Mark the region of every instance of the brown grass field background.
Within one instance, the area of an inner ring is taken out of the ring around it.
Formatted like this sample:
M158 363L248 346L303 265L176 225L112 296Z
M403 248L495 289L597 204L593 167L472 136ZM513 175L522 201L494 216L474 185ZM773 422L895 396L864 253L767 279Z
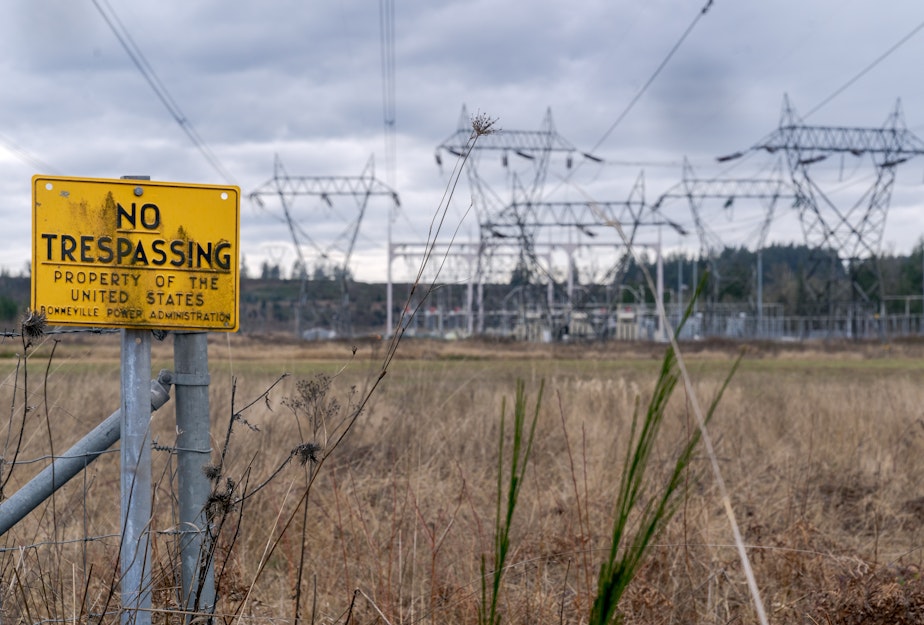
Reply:
M612 524L613 503L636 402L646 403L656 379L664 346L405 342L354 428L318 472L307 499L307 516L297 507L314 465L291 462L265 488L232 509L218 549L219 621L251 623L476 623L480 595L480 562L492 550L500 412L505 397L510 412L517 379L525 380L530 408L545 381L535 445L515 518L500 607L504 623L585 623ZM924 623L924 533L924 344L751 345L709 428L772 623ZM381 342L350 343L294 344L285 338L214 335L210 337L211 402L214 460L221 448L232 412L258 398L283 373L291 373L249 410L235 426L221 488L230 476L240 493L264 481L300 443L324 442L379 374L385 349ZM116 622L117 596L119 481L118 453L105 455L2 538L0 560L0 616L6 622ZM626 623L752 623L757 621L706 459L696 458L675 518L658 538L622 606ZM63 336L30 350L26 380L18 341L0 345L1 403L9 413L0 432L7 464L27 405L20 462L62 452L119 407L119 336ZM178 622L175 543L175 464L169 451L154 451L154 622ZM682 346L702 403L714 395L740 349L733 344L713 343ZM669 469L671 456L695 425L681 387L671 403L651 478ZM172 446L176 435L172 401L154 415L151 428L157 445ZM294 401L319 375L330 376L330 388L311 409ZM3 495L7 496L46 465L43 461L17 465ZM154 345L152 371L172 367L172 338Z

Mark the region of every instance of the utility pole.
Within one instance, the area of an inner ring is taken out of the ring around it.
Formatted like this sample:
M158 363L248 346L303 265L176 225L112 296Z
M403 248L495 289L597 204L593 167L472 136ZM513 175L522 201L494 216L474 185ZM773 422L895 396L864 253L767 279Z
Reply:
M763 306L763 279L762 246L757 251L757 333L758 337L762 337L764 333Z
M678 329L683 318L684 311L683 306L683 256L678 254L677 271L678 275L677 280L677 309L678 319L677 323Z
M657 252L656 275L656 308L658 323L658 333L657 340L662 341L666 340L666 330L665 325L666 321L666 313L663 319L660 313L664 308L664 273L662 249L662 227L659 223L658 228Z
M121 467L120 484L121 546L120 550L122 625L150 625L152 601L150 535L149 531L152 514L151 496L152 490L150 422L151 416L151 334L150 330L123 329L121 333L121 438L120 455Z

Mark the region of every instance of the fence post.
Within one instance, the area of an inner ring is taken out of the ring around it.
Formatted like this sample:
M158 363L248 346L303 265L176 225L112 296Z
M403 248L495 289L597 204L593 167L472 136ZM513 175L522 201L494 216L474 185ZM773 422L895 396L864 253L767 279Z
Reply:
M189 624L195 613L213 613L215 605L215 591L213 557L208 516L205 509L211 490L211 485L203 470L211 458L208 353L206 332L177 332L174 336L174 375L177 433L176 453L177 459L181 571L183 607L187 612L185 621Z
M149 330L126 329L121 331L121 409L122 413L120 454L121 464L120 484L121 490L121 535L120 562L122 578L121 589L121 625L150 625L152 600L151 586L150 539L150 524L152 516L152 488L150 422L151 416L151 334Z

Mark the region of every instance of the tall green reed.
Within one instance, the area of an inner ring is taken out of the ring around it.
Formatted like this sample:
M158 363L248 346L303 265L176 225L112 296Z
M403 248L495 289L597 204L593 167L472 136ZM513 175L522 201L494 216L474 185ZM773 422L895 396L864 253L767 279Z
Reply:
M478 613L479 625L499 625L501 618L497 611L502 585L502 579L510 545L510 534L514 514L530 456L545 383L541 383L529 429L526 433L527 400L524 380L517 380L513 417L512 439L510 447L510 462L506 472L504 456L506 428L506 399L502 400L499 434L497 474L497 491L493 553L493 570L490 576L491 585L489 590L486 556L482 555L481 564L481 602Z
M655 443L664 420L667 405L681 377L674 345L667 348L653 393L644 415L641 419L637 408L633 418L615 506L608 554L599 571L596 594L590 612L589 625L605 625L622 622L619 603L631 581L635 578L654 539L672 518L683 491L684 477L688 470L702 436L702 429L695 429L676 453L671 471L666 480L659 484L651 476L650 462ZM741 360L739 355L705 413L705 424L710 422L721 398ZM694 302L705 284L705 278L700 284L686 312L683 322L689 317Z

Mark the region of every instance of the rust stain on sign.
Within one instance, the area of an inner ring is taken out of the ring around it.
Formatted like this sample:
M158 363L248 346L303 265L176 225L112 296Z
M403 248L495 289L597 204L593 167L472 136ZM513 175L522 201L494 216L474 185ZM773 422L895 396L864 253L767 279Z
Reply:
M33 181L32 309L46 313L49 324L101 327L236 331L239 326L239 268L240 188L233 186L196 185L135 180L34 176Z

